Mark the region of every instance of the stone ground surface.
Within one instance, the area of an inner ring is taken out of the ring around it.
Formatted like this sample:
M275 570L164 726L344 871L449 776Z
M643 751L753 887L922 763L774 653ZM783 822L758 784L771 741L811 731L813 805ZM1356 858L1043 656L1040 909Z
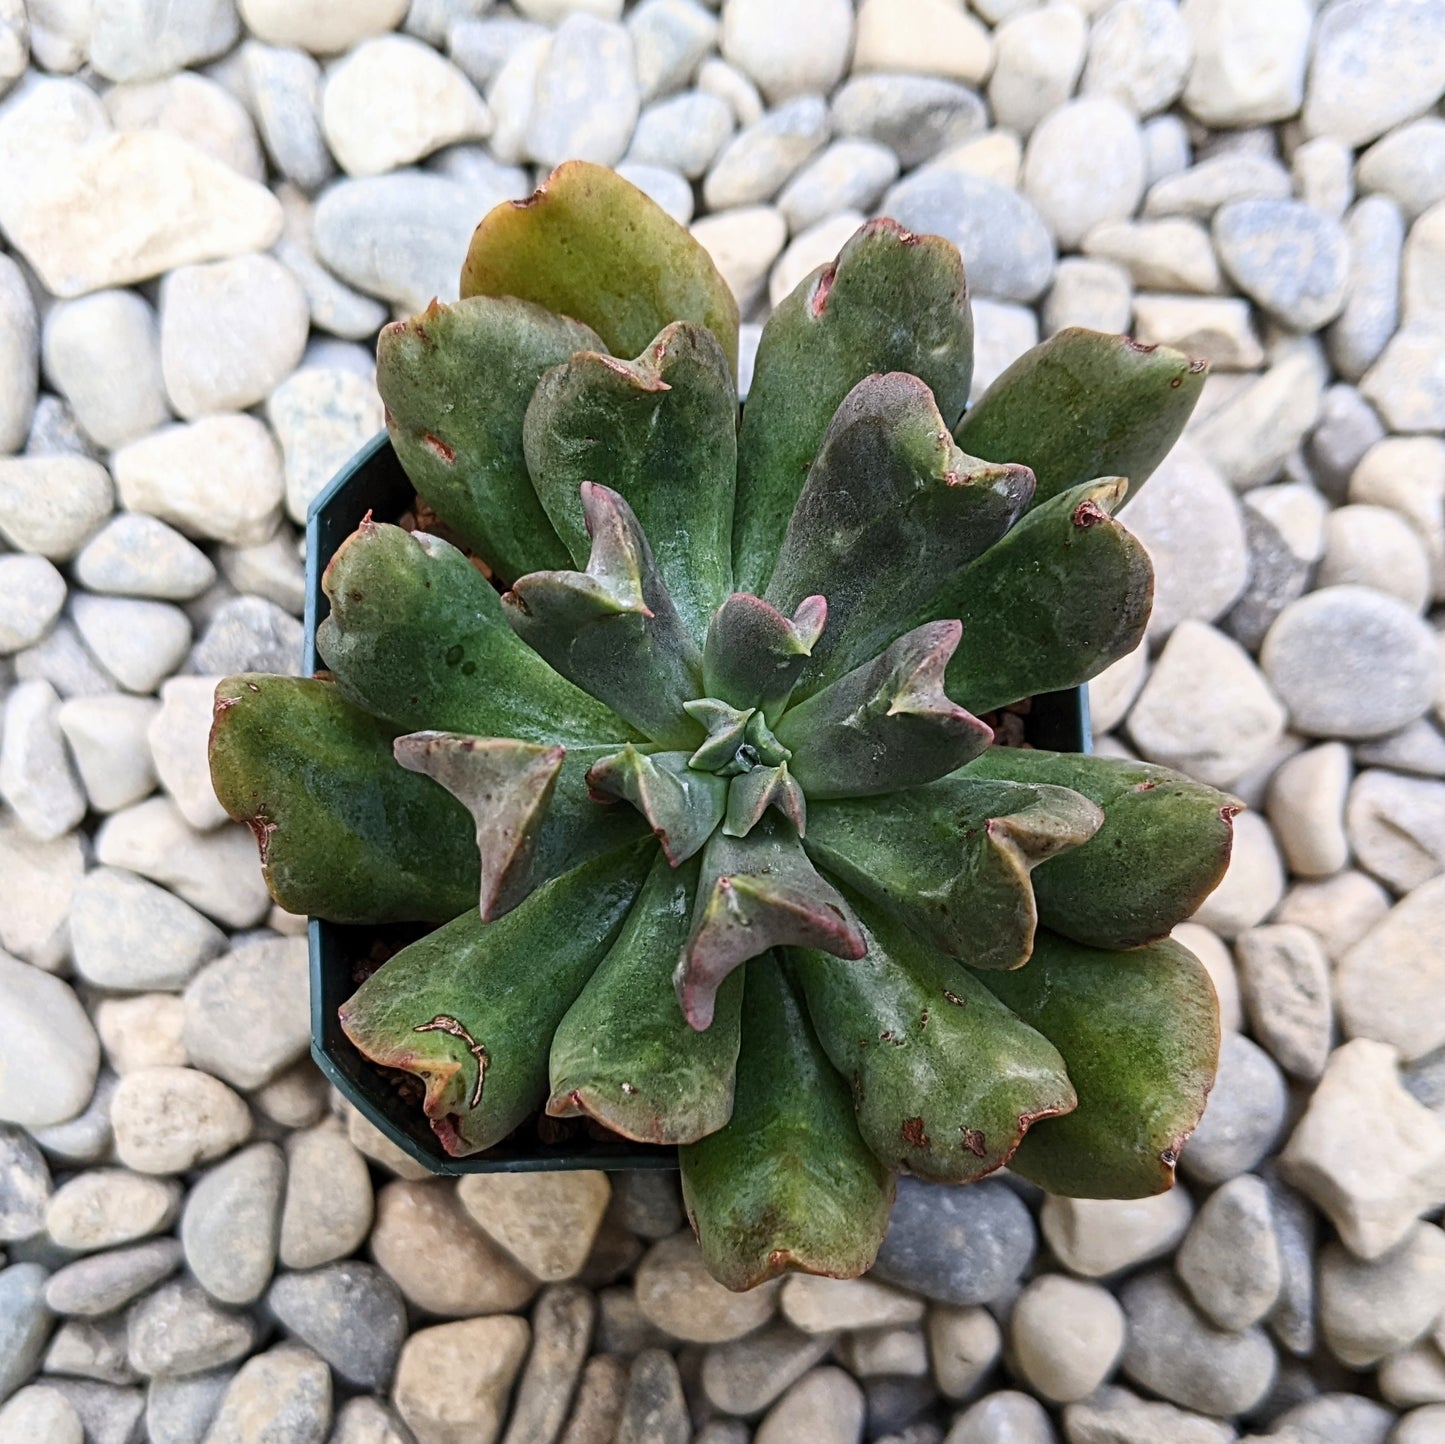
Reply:
M0 0L0 1260L0 1442L624 1444L1046 1444L1431 1444L1445 1440L1445 629L1445 0L859 0L513 0ZM1187 346L1216 366L1188 435L1126 518L1156 555L1160 591L1149 643L1092 686L1100 751L1172 763L1248 801L1228 879L1180 934L1215 975L1227 1024L1220 1080L1172 1195L1133 1204L1046 1202L1007 1176L952 1195L905 1183L877 1274L848 1284L800 1278L734 1298L705 1278L668 1175L420 1179L331 1095L307 1058L305 947L296 921L268 909L249 836L222 820L203 758L213 678L298 665L302 584L297 522L334 467L379 426L370 344L387 317L449 294L475 219L571 155L615 164L698 231L753 321L875 211L962 243L976 294L980 386L1041 335L1077 323Z

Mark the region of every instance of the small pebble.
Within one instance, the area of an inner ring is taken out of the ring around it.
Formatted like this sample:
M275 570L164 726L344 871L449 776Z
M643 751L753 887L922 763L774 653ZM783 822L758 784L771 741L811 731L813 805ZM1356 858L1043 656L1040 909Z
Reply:
M256 1343L258 1330L250 1314L219 1307L198 1284L184 1278L163 1285L134 1305L128 1315L128 1356L131 1367L146 1377L174 1378L202 1373L246 1356Z
M1243 0L1184 0L1179 13L1187 25L1195 57L1183 95L1184 106L1199 120L1210 126L1235 126L1286 119L1297 112L1302 100L1313 18L1309 0L1280 0L1263 11Z
M3 711L3 733L0 737L0 798L9 806L26 830L41 842L53 841L70 831L85 815L85 796L69 763L58 721L60 699L48 682L36 680L19 683L7 696Z
M112 1313L164 1280L179 1267L182 1256L180 1244L170 1237L93 1254L59 1269L47 1282L45 1293L46 1305L58 1314L81 1317L101 1317Z
M948 1436L948 1444L1054 1444L1057 1438L1047 1413L1037 1400L1026 1394L1011 1389L988 1394L958 1416Z
M1134 1200L1069 1199L1050 1195L1044 1201L1039 1222L1045 1239L1055 1256L1071 1272L1089 1280L1108 1277L1170 1252L1186 1233L1194 1211L1188 1193L1177 1184L1171 1191L1149 1198Z
M877 1282L873 1278L843 1279L798 1274L787 1277L782 1286L781 1308L785 1317L794 1327L812 1335L829 1334L841 1329L851 1330L911 1324L923 1316L926 1307L921 1300L885 1283Z
M1332 741L1300 753L1283 763L1269 783L1267 815L1293 875L1312 878L1330 877L1348 865L1349 845L1344 826L1345 801L1352 774L1349 750L1344 744Z
M671 169L695 180L705 173L734 131L733 109L720 97L701 91L688 91L648 106L641 114L629 148L627 160L630 165L647 165Z
M1324 1341L1335 1356L1353 1369L1369 1368L1428 1334L1445 1305L1445 1231L1421 1221L1392 1249L1371 1261L1361 1261L1338 1244L1330 1243L1322 1250L1319 1266L1319 1309Z
M1136 210L1144 194L1144 154L1138 121L1122 104L1108 97L1073 100L1053 111L1033 130L1024 155L1023 188L1061 247L1074 250L1097 224L1128 219Z
M1283 863L1269 826L1256 812L1246 811L1234 819L1234 841L1225 877L1195 913L1192 920L1212 929L1222 937L1232 939L1270 916L1284 894L1285 880Z
M557 1282L577 1276L585 1263L612 1192L606 1173L589 1170L566 1172L470 1174L458 1182L457 1199L476 1224L535 1277L544 1282ZM300 949L303 999L305 995L305 946Z
M244 1101L215 1077L193 1068L159 1067L139 1070L123 1077L116 1089L110 1110L118 1158L128 1167L147 1174L174 1174L225 1155L249 1137L253 1122Z
M1282 1287L1283 1269L1269 1189L1260 1179L1246 1173L1227 1182L1205 1201L1181 1245L1176 1260L1176 1270L1198 1308L1219 1328L1237 1334L1263 1319L1275 1305Z
M879 74L855 75L834 94L831 104L832 129L840 136L869 140L886 148L902 166L909 167L928 161L985 129L987 112L978 95L967 86L933 76Z
M166 1229L176 1217L181 1195L179 1186L172 1181L146 1177L120 1169L108 1168L78 1174L57 1188L46 1209L46 1228L52 1240L63 1248L79 1252L93 1252L142 1239Z
M284 1439L289 1444L323 1444L331 1423L332 1379L326 1364L311 1351L292 1344L280 1344L246 1361L228 1384L206 1436L206 1444L249 1444L256 1439Z
M265 1290L275 1265L285 1170L282 1152L274 1143L260 1143L245 1149L205 1173L191 1188L181 1219L180 1235L189 1271L215 1299L226 1304L243 1305L255 1302Z
M793 1441L806 1439L818 1444L853 1444L861 1438L865 1414L865 1402L862 1390L848 1374L836 1367L823 1367L814 1370L794 1385L765 1416L754 1435L755 1444L789 1444Z
M778 1284L765 1283L747 1293L734 1293L723 1288L707 1272L694 1236L688 1231L657 1242L649 1250L636 1270L635 1295L643 1316L673 1338L699 1343L719 1343L748 1334L770 1318L776 1307Z
M770 201L799 168L826 143L829 128L827 104L820 96L800 96L766 113L762 118L733 137L724 147L709 171L703 187L703 197L710 210L718 211Z
M1109 1377L1124 1347L1125 1317L1113 1295L1100 1285L1082 1282L1059 1274L1044 1274L1029 1282L1014 1305L1010 1325L1012 1347L1019 1369L1028 1384L1051 1403L1062 1404L1085 1398Z
M0 1121L40 1127L66 1122L80 1113L92 1096L99 1067L100 1049L94 1028L70 986L61 979L0 953L0 1055L6 1062L0 1073Z
M640 102L629 35L624 27L583 12L573 12L560 24L540 65L526 127L526 147L531 156L543 165L556 165L573 158L611 166L624 155L638 117Z
M277 1278L267 1294L267 1307L286 1331L317 1352L345 1383L362 1390L381 1391L389 1385L408 1326L404 1298L391 1280L374 1265L354 1260L328 1264L305 1273L286 1273Z
M279 1232L279 1258L288 1269L312 1269L353 1253L365 1240L373 1219L373 1197L370 1176L362 1156L336 1127L324 1124L295 1134L287 1141L286 1187Z
M804 93L827 93L837 84L846 69L853 32L853 12L848 0L797 0L782 10L764 0L729 0L723 9L720 45L723 58L750 77L773 104Z
M1287 1073L1306 1080L1318 1079L1328 1059L1333 1030L1329 963L1317 938L1310 930L1287 923L1244 930L1235 941L1241 987L1254 1036L1267 1048Z
M1285 1122L1288 1098L1286 1080L1271 1057L1251 1039L1236 1032L1223 1037L1215 1084L1210 1093L1203 1117L1181 1153L1181 1166L1189 1179L1206 1184L1218 1184L1248 1172L1260 1163L1279 1138Z
M39 556L0 554L0 658L31 647L48 634L65 605L67 593L64 577L52 563Z
M1222 266L1241 289L1282 324L1296 331L1314 331L1337 316L1345 303L1349 276L1349 245L1340 224L1301 202L1265 199L1240 201L1222 206L1215 214L1212 233Z
M1400 311L1400 287L1405 231L1404 217L1395 203L1382 195L1369 195L1356 204L1345 217L1344 227L1351 258L1346 301L1339 317L1328 329L1329 354L1337 370L1349 380L1358 381L1379 358L1397 329Z
M113 491L109 474L99 463L81 455L0 457L0 536L19 551L33 553L59 563L70 559L91 538L112 511Z
M494 1439L500 1430L507 1399L528 1347L530 1331L525 1320L514 1317L476 1318L424 1328L410 1335L402 1349L392 1396L402 1419L420 1439Z
M945 0L863 0L858 11L852 68L854 72L883 71L944 76L974 86L986 80L994 57L988 32L978 20Z
M47 1272L37 1263L21 1262L0 1269L0 1400L7 1398L32 1376L40 1360L54 1320L42 1298Z

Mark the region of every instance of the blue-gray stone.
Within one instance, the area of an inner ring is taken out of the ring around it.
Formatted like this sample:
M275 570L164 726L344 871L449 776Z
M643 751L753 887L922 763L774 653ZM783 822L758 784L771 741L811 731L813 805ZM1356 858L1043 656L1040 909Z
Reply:
M990 1180L964 1189L929 1183L904 1176L900 1181L889 1228L873 1272L875 1277L942 1302L957 1305L983 1304L1002 1297L1016 1284L1031 1262L1037 1244L1034 1221L1025 1203L1004 1183Z
M36 1263L19 1263L0 1271L0 1402L9 1397L35 1370L49 1337L54 1317L44 1301L44 1288L48 1272Z
M975 92L956 82L936 77L889 74L868 74L849 80L834 96L831 108L834 131L841 136L866 138L887 146L905 168L918 165L986 128L987 118L985 104Z
M404 1299L392 1279L372 1264L350 1259L305 1272L283 1274L274 1281L267 1297L268 1307L286 1331L316 1351L343 1380L359 1388L378 1391L388 1387L407 1328Z
M1213 220L1213 237L1221 265L1242 290L1282 324L1302 333L1316 330L1339 314L1345 302L1350 272L1350 248L1341 224L1300 201L1279 199L1240 200L1220 207Z
M895 185L885 196L881 211L914 232L943 235L961 248L972 293L1007 301L1033 302L1046 290L1054 274L1056 255L1054 241L1036 208L1020 194L983 177L941 167L922 169Z

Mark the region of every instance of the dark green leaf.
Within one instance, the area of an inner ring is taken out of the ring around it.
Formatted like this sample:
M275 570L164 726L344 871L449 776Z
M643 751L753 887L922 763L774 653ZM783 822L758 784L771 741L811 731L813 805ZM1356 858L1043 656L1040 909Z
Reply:
M584 482L581 490L592 546L586 572L541 572L522 577L502 599L503 612L515 633L561 674L610 707L662 747L692 749L701 741L701 729L683 710L685 703L697 697L701 682L701 652L683 626L635 516L623 497L606 487Z
M616 356L636 356L669 323L685 319L706 326L718 340L734 373L737 365L738 313L733 295L703 247L651 199L607 167L574 160L559 166L529 200L503 202L488 213L474 233L461 271L461 295L516 296L591 326Z
M819 803L810 808L807 852L818 862L921 937L950 956L985 969L1016 969L1028 959L1038 918L1028 873L1038 864L1086 841L1100 827L1103 813L1085 798L1064 788L997 782L957 775L907 792Z
M926 624L902 636L883 653L787 711L778 726L779 740L795 754L791 767L808 796L816 800L884 793L921 785L947 775L988 746L992 730L948 698L943 689L944 669L959 640L960 623L946 621Z
M788 960L804 991L813 1025L836 1070L851 1081L859 1128L870 1149L885 1165L936 1181L966 1184L1006 1164L1030 1125L1041 1118L1068 1112L1077 1102L1062 1059L1051 1044L997 1001L970 973L875 912L868 928L869 955L846 966L819 952L789 951Z
M504 616L498 594L461 552L435 536L366 521L336 552L322 579L332 612L317 630L317 649L345 696L403 731L433 729L568 745L624 740L631 732L626 723L560 676L514 635Z
M331 682L246 673L219 684L210 747L211 777L218 797L232 818L248 824L258 840L263 873L274 898L290 912L345 923L448 920L477 905L478 869L472 826L465 811L439 786L396 765L391 752L396 730L350 704Z
M842 958L862 958L867 946L859 923L843 897L815 869L800 844L793 826L768 816L742 838L716 832L702 853L702 873L690 937L677 969L677 989L687 1021L697 1030L711 1027L715 998L727 978L745 962L773 946L787 945L820 948Z
M369 978L341 1010L342 1028L361 1052L378 1064L411 1072L427 1082L424 1110L447 1151L459 1157L499 1143L546 1099L550 1037L616 935L637 894L653 850L649 843L600 857L551 882L503 918L486 924L474 910L397 953Z
M1083 794L1103 809L1105 822L1093 839L1073 851L1038 867L1032 877L1041 920L1046 926L1079 942L1105 948L1128 948L1167 935L1174 926L1192 916L1223 876L1231 851L1234 818L1241 806L1234 798L1163 767L1120 759L994 747L967 768L967 775L1064 786Z
M688 630L701 643L711 616L731 590L730 544L736 460L737 399L728 363L712 334L695 323L681 322L666 328L634 362L585 351L543 376L527 411L524 434L527 462L542 503L577 566L585 563L590 548L578 491L584 480L607 486L625 498L648 539L667 587Z
M801 837L806 831L806 802L803 790L790 773L787 760L772 766L757 766L732 778L728 789L726 815L722 830L729 838L747 837L770 808L777 810Z
M821 593L827 600L827 622L804 669L801 687L808 692L877 654L907 627L907 618L1003 536L1027 507L1034 481L1027 468L976 461L956 448L927 385L915 376L893 373L867 376L848 393L834 415L792 513L765 599L781 611L790 611L807 597Z
M534 490L523 453L522 426L528 403L543 373L576 352L602 344L589 328L513 297L478 297L445 306L434 300L424 313L383 328L377 347L377 386L384 402L393 447L417 491L441 519L508 582L527 571L567 565L567 555Z
M739 440L739 468L733 542L734 572L738 589L761 594L766 585L800 491L834 413L850 390L873 373L902 372L919 377L932 391L944 419L952 426L966 405L972 373L973 328L963 264L956 247L939 237L911 235L889 219L869 221L843 248L836 261L807 277L773 312L764 329Z
M719 990L713 1025L701 1033L689 1027L680 1009L669 969L685 943L699 872L697 857L673 870L659 852L642 893L619 938L557 1028L551 1049L551 1096L547 1111L554 1115L587 1114L629 1139L662 1144L688 1143L723 1126L732 1112L734 1071L739 1047L741 979L732 980Z
M814 1035L800 997L773 954L755 959L747 969L744 1036L732 1118L726 1127L680 1150L684 1200L711 1274L727 1287L743 1291L790 1269L838 1277L857 1277L871 1266L886 1231L893 1192L893 1176L868 1150L858 1132L847 1090Z
M1162 461L1182 431L1201 394L1208 365L1167 347L1147 346L1124 337L1074 327L1064 329L1020 357L996 379L955 430L959 444L976 456L1025 464L1037 475L1036 506L1079 484L1103 476L1125 476L1134 495Z
M1167 939L1125 953L1091 949L1042 930L1029 965L1015 972L979 974L977 979L1026 1022L1049 1039L1062 1054L1079 1099L1075 1112L1034 1125L1010 1163L1013 1171L1053 1193L1075 1197L1127 1198L1149 1196L1171 1187L1179 1151L1197 1123L1214 1080L1220 1036L1217 1001L1207 971L1186 949Z
M958 618L964 623L961 641L948 666L945 684L949 695L978 715L1043 692L1081 685L1141 642L1152 605L1153 569L1145 548L1111 516L1123 496L1123 481L1111 478L1077 487L1036 508L927 607L928 616Z

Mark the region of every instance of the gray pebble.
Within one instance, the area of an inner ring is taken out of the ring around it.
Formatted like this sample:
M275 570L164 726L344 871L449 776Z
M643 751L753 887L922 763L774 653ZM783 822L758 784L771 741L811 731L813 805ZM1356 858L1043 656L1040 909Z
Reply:
M985 129L988 120L984 103L972 89L942 77L866 74L851 78L831 99L832 129L842 137L869 139L890 149L904 167L918 166Z
M83 549L75 562L75 578L90 590L103 593L174 601L189 600L207 589L216 578L215 567L199 548L158 518L138 513L123 513L113 518Z
M1140 117L1150 116L1170 105L1181 94L1190 69L1193 51L1188 28L1172 0L1123 0L1097 16L1091 31L1081 88L1084 95L1107 94L1121 101Z
M1263 671L1288 710L1293 728L1309 735L1350 739L1380 736L1406 726L1427 711L1434 694L1439 666L1434 636L1429 627L1398 600L1362 587L1346 586L1314 592L1287 607L1272 626L1260 650Z
M279 172L308 191L316 189L334 174L335 166L320 127L321 70L316 60L303 50L270 46L250 39L240 49L240 63L248 90L249 104L267 151Z
M1120 1295L1130 1327L1122 1363L1123 1373L1135 1383L1182 1407L1221 1417L1244 1413L1264 1399L1274 1380L1277 1358L1267 1335L1257 1326L1240 1333L1227 1333L1214 1328L1196 1313L1179 1285L1166 1273L1155 1271L1126 1282Z
M879 143L863 139L844 139L835 141L805 165L784 188L776 200L794 235L847 210L869 211L898 176L900 164L892 151Z
M1278 162L1267 157L1241 153L1223 153L1202 160L1187 170L1168 176L1152 185L1145 199L1142 213L1150 217L1181 215L1207 219L1226 203L1265 198L1282 199L1291 195L1291 177Z
M137 1377L127 1363L125 1321L122 1315L96 1319L68 1319L63 1321L52 1337L41 1365L43 1374L78 1377L116 1385L128 1385L137 1382Z
M640 116L628 153L628 162L672 169L692 179L702 176L733 132L733 113L727 103L716 96L694 90L667 98L647 107Z
M350 1254L364 1241L373 1217L372 1187L365 1161L337 1126L324 1124L291 1136L287 1142L288 1165L286 1191L280 1227L279 1256L286 1268L308 1269Z
M315 212L315 241L320 258L347 282L362 291L414 311L423 308L433 296L449 301L457 295L459 264L480 214L474 197L465 185L413 170L401 170L382 176L340 181L321 193Z
M1214 1185L1255 1168L1280 1136L1286 1117L1287 1091L1284 1077L1272 1058L1252 1040L1239 1033L1229 1033L1222 1041L1217 1077L1202 1118L1181 1155L1181 1168L1190 1179Z
M19 265L7 255L0 255L0 453L18 451L26 441L36 403L38 368L39 328L34 301Z
M84 1432L80 1418L73 1406L60 1392L44 1385L27 1385L15 1393L0 1410L0 1439L7 1444L30 1444L34 1441L42 1441L46 1444L84 1444Z
M1400 321L1400 263L1405 245L1405 219L1394 201L1382 195L1367 195L1345 218L1345 236L1350 244L1350 292L1340 317L1329 330L1329 355L1337 370L1349 380L1358 380L1377 361Z
M228 1368L178 1378L156 1377L149 1382L146 1401L146 1426L151 1444L201 1444L234 1372Z
M635 71L641 98L645 102L682 88L717 41L718 21L693 0L644 0L628 14L626 23L632 42Z
M989 1393L958 1416L948 1436L948 1444L1056 1444L1057 1436L1044 1407L1029 1395L1012 1390Z
M53 1316L43 1300L46 1270L36 1263L16 1263L7 1268L0 1268L0 1403L6 1399L31 1376L39 1362L53 1324Z
M257 596L240 596L224 603L213 616L189 657L188 668L198 674L219 676L252 671L298 675L301 667L302 629L299 621L272 602Z
M97 1253L63 1267L50 1277L45 1292L46 1304L57 1314L82 1317L99 1317L115 1311L169 1276L181 1262L182 1252L179 1242L172 1238L162 1238L128 1247Z
M1221 207L1214 216L1213 235L1222 265L1236 283L1248 295L1284 325L1298 331L1315 331L1339 314L1345 303L1350 273L1350 246L1340 224L1299 201L1265 200L1236 201Z
M1032 302L1046 290L1054 273L1056 253L1049 231L1031 201L1011 190L981 177L939 168L925 168L897 183L885 196L881 211L917 233L942 235L959 246L965 257L971 290L977 295L1009 301Z
M701 1376L702 1389L709 1402L727 1414L749 1417L764 1410L828 1354L837 1336L831 1332L805 1333L780 1320L745 1338L709 1348L703 1360Z
M86 1380L49 1376L45 1387L55 1389L71 1404L82 1423L87 1444L134 1444L144 1411L145 1397L140 1390Z
M0 737L0 795L31 834L42 842L52 841L72 829L85 815L85 799L68 757L58 722L60 699L48 682L32 681L19 683L6 697L3 715L3 733Z
M46 1206L51 1193L50 1175L44 1157L29 1136L18 1128L0 1126L0 1243L28 1239L43 1229Z
M637 1355L630 1368L616 1435L616 1444L688 1444L691 1439L691 1422L677 1364L669 1353L661 1349L647 1349Z
M32 647L50 631L65 604L67 593L64 577L52 563L40 556L0 554L0 658Z
M1329 963L1317 938L1309 929L1284 923L1245 930L1236 941L1240 983L1252 1031L1288 1074L1307 1080L1318 1079L1328 1058L1333 1032Z
M1377 361L1361 380L1361 390L1391 430L1406 433L1438 433L1445 430L1445 365L1440 364L1445 352L1445 320L1435 317L1407 322L1389 341Z
M73 1165L89 1165L99 1161L108 1153L112 1139L109 1117L110 1100L119 1078L112 1072L102 1071L99 1075L90 1101L79 1114L63 1123L42 1127L32 1126L27 1130L52 1161Z
M592 1295L577 1285L552 1285L542 1293L532 1314L532 1346L517 1387L510 1423L502 1444L529 1444L530 1440L555 1439L563 1424L586 1360L596 1314L596 1302Z
M557 28L539 74L526 133L527 150L538 163L551 166L573 158L612 165L625 153L638 117L639 95L629 35L623 27L582 12L574 12Z
M248 1360L230 1380L206 1437L206 1444L251 1444L258 1439L286 1440L286 1444L322 1444L331 1423L332 1379L326 1364L309 1350L284 1343Z
M351 1259L306 1272L281 1274L267 1293L267 1307L286 1331L316 1351L343 1381L359 1389L382 1392L388 1387L407 1328L405 1302L395 1284L375 1265Z
M1037 1246L1033 1218L1019 1196L1002 1183L986 1182L967 1189L948 1188L905 1176L900 1181L888 1232L873 1273L878 1278L948 1304L982 1304L1006 1295L1025 1271Z
M1445 196L1445 118L1426 116L1390 131L1358 158L1357 179L1361 191L1381 193L1395 202L1409 219L1413 220Z
M1234 1334L1262 1320L1276 1304L1282 1285L1283 1271L1268 1187L1258 1177L1246 1174L1228 1181L1204 1202L1178 1252L1175 1269L1201 1311L1219 1328Z
M72 614L81 638L98 661L123 689L142 695L153 693L162 681L176 671L191 642L191 626L184 612L168 602L80 594L72 600Z
M257 1341L256 1325L250 1315L221 1307L197 1284L186 1278L164 1285L133 1306L128 1316L128 1355L131 1366L143 1376L177 1377L207 1372L246 1356Z
M1345 501L1351 475L1369 449L1384 437L1384 429L1373 409L1354 386L1338 382L1326 389L1317 423L1308 440L1306 454L1311 473L1322 492L1335 502Z
M102 525L114 505L112 481L103 466L83 455L66 454L0 458L0 536L18 551L34 553L57 562L69 560Z
M189 1269L206 1290L220 1302L235 1305L251 1304L263 1294L275 1265L285 1173L284 1157L276 1144L262 1143L246 1149L206 1172L192 1188L181 1219L180 1236Z
M703 196L710 210L717 211L769 201L781 187L827 140L829 131L828 104L819 96L802 96L781 104L732 138L717 157L703 184Z
M1090 230L1102 223L1127 219L1134 214L1144 193L1144 155L1138 120L1115 99L1100 97L1072 101L1049 114L1031 134L1025 154L1022 180L1024 192L1037 208L1059 245L1074 250Z
M535 23L509 16L498 15L484 18L469 18L458 21L449 28L447 39L447 52L455 64L480 88L487 88L501 71L510 55L522 44L546 36L546 28Z
M1445 1305L1445 1232L1430 1223L1418 1222L1400 1243L1379 1257L1367 1261L1356 1258L1338 1243L1325 1245L1319 1264L1319 1303L1321 1330L1331 1352L1351 1369L1369 1368L1428 1334Z

